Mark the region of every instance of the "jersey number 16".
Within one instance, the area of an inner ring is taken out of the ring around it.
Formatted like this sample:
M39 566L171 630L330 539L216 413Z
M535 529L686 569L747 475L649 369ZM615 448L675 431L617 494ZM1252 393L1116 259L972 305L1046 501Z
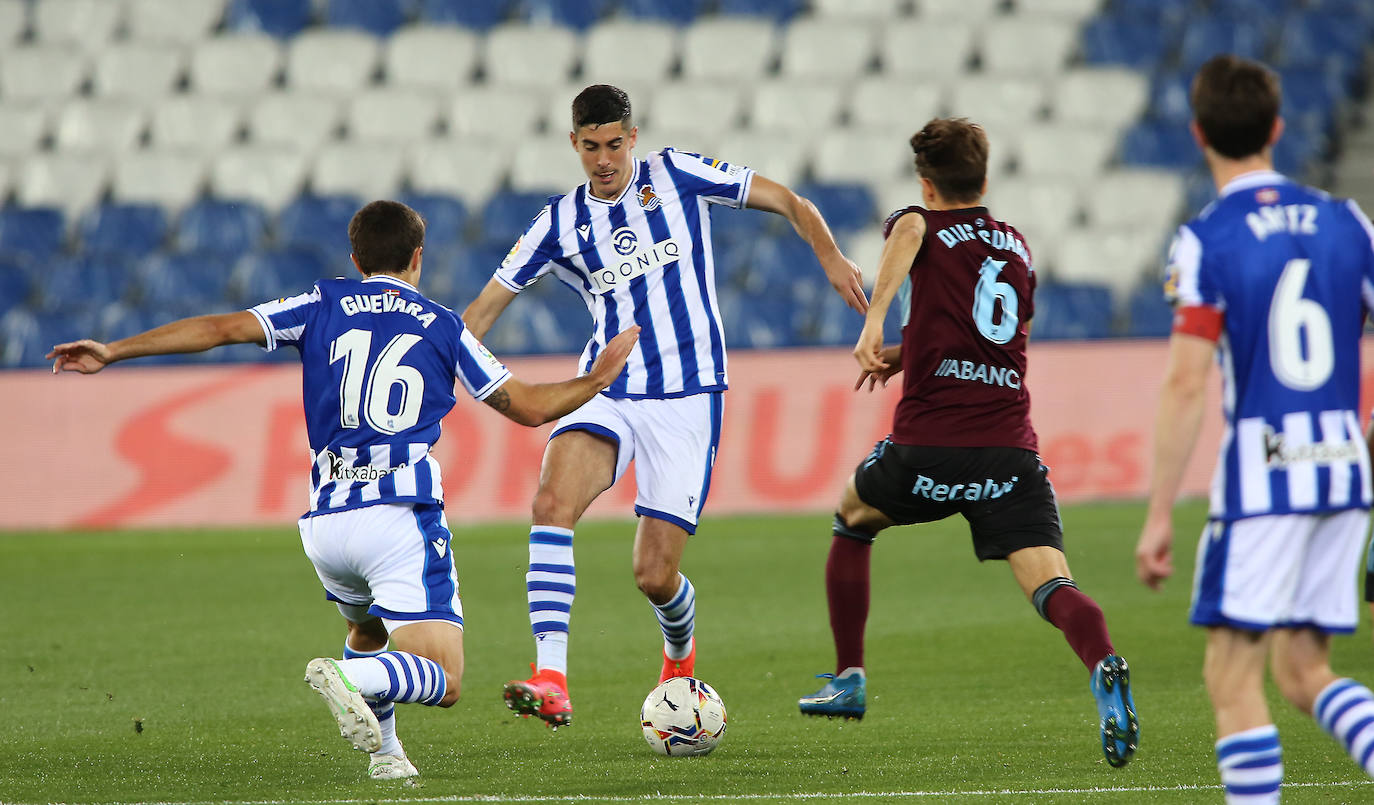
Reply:
M399 363L405 355L422 337L408 333L398 334L382 347L374 362L369 363L372 332L361 329L350 329L331 343L330 364L343 360L343 373L339 389L341 421L343 428L354 429L360 427L360 412L370 427L380 433L394 434L414 426L419 420L424 391L424 379L419 370ZM389 403L395 387L399 387L399 403L397 412L389 411Z

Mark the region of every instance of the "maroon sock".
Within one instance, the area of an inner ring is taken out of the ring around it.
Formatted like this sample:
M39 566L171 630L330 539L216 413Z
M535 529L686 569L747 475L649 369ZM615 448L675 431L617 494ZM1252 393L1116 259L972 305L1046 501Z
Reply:
M826 584L830 621L837 655L836 674L850 667L862 667L864 663L864 634L870 599L870 557L872 545L847 537L836 535L833 539L826 567Z
M1045 616L1048 621L1061 630L1070 646L1089 670L1093 669L1097 662L1114 652L1110 639L1102 610L1094 600L1073 586L1064 585L1055 590L1045 603Z

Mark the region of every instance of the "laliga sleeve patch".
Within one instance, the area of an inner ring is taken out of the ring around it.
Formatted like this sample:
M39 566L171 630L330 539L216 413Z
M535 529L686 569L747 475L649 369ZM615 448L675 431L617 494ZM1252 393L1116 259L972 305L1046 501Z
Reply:
M1224 315L1222 311L1214 307L1202 305L1179 306L1174 313L1172 332L1196 336L1215 342L1219 339L1224 321Z

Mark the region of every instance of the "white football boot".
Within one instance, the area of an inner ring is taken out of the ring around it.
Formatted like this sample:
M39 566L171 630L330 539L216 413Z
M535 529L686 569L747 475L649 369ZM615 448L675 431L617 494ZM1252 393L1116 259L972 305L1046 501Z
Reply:
M417 769L404 754L395 755L378 753L371 755L368 771L368 776L375 780L393 780L411 778L420 775Z
M336 720L342 737L358 750L371 753L380 749L382 743L381 728L375 715L359 691L342 673L335 660L328 658L315 658L307 664L305 681L322 696Z

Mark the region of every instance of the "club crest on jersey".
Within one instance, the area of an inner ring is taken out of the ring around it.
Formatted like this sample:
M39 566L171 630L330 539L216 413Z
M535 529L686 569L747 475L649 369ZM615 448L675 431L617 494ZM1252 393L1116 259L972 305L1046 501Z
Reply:
M1279 192L1273 188L1265 188L1256 192L1256 201L1261 204L1274 204L1278 202L1279 198Z
M638 201L641 207L647 211L651 211L656 209L661 205L662 201L654 192L650 185L646 184L640 186L638 190Z

